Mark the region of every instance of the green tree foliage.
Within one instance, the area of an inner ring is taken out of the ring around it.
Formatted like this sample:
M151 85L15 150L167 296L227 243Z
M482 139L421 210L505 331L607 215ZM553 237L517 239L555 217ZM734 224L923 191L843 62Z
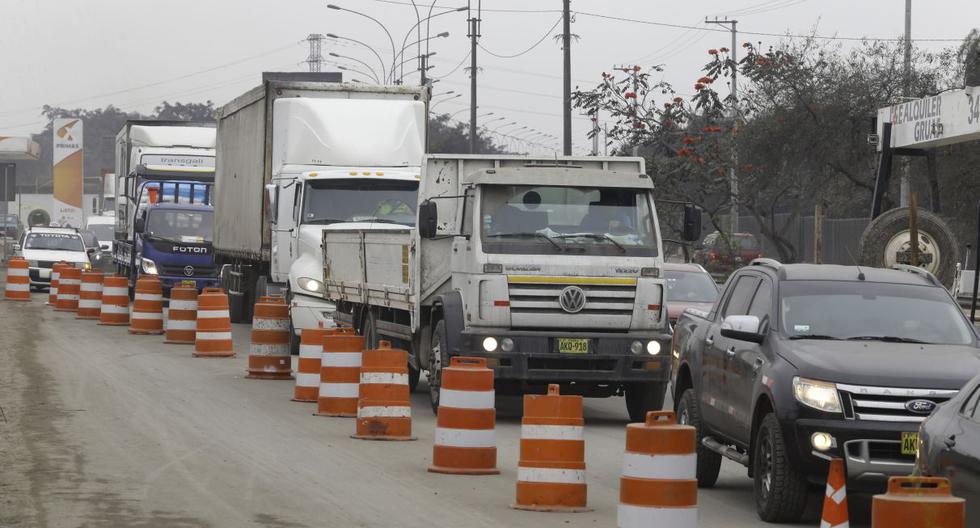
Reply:
M428 124L428 152L437 153L469 153L469 126L463 123L451 121L449 114L439 114L430 116ZM490 153L503 153L502 149L494 143L485 130L478 130L477 137L477 153L485 154Z
M964 86L980 86L980 30L974 28L965 39L959 50L959 59L963 62L964 76Z

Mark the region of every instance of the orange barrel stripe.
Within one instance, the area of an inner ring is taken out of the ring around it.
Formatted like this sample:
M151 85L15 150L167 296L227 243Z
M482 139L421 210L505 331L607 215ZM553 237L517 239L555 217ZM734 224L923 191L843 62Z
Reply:
M51 270L48 300L46 304L54 307L57 302L57 295L61 269L67 266L67 264L63 262L54 263Z
M433 450L433 462L427 471L439 473L480 475L500 473L496 468L495 397L493 371L487 367L486 358L451 357L450 365L443 370Z
M559 385L551 384L546 395L525 395L521 432L519 465L514 508L527 510L572 512L587 511L587 488L584 456L585 450L583 408L583 396L560 395Z
M137 282L134 296L134 300L130 316L131 322L129 330L130 334L153 335L163 334L163 300L162 285L156 276L142 276Z
M262 296L255 305L252 326L250 351L248 359L248 373L245 378L282 380L291 379L290 335L288 306L283 296Z
M871 527L878 528L906 527L913 528L965 528L966 500L952 496L950 481L946 478L909 476L911 477L890 477L886 494L881 494L873 496Z
M412 435L407 363L408 357L407 351L392 349L389 341L381 341L377 349L365 350L362 356L356 428L353 438L371 440L416 440Z
M355 417L357 412L358 397L364 338L353 334L350 329L338 329L325 335L323 341L318 399L318 415L323 416Z
M79 298L81 278L81 269L74 266L66 266L62 268L59 278L59 283L55 311L77 311Z
M100 325L118 326L129 326L129 293L128 278L112 275L108 275L104 277L99 322Z
M77 319L98 319L101 311L101 303L104 275L101 271L84 271L81 276L81 281L79 295Z
M227 294L220 288L205 288L198 297L197 319L194 357L231 357L235 355L232 338L228 299Z
M8 266L4 297L6 300L17 301L31 301L30 289L29 264L27 260L21 257L13 257L8 261Z
M301 332L298 361L293 401L302 402L318 402L318 397L320 374L320 365L322 353L324 328L303 328Z
M194 344L196 339L196 321L197 315L198 293L196 287L180 286L175 286L171 290L167 317L165 343L172 344Z
M696 460L695 449L695 431L693 427L677 424L673 411L652 411L647 413L645 423L628 424L626 431L626 449L620 486L620 503L618 509L618 527L625 528L668 526L675 528L693 528L697 526L697 483L695 475Z

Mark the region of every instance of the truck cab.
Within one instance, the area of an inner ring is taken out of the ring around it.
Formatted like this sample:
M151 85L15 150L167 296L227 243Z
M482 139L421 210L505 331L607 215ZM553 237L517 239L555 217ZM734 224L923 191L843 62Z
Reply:
M201 289L215 285L218 281L213 258L212 242L213 238L213 207L206 204L157 203L145 208L137 219L135 228L138 251L136 257L139 273L158 276L165 292L176 286L190 286Z

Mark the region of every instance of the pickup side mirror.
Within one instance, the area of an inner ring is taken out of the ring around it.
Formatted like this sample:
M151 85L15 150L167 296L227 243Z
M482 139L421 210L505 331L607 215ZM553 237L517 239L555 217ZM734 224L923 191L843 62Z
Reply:
M137 218L135 221L134 229L136 233L143 233L145 229L145 219L143 218Z
M418 219L417 226L420 238L432 239L436 237L438 217L437 204L431 200L426 200L419 205L418 212Z
M275 225L277 222L277 204L278 186L274 184L265 184L266 206L266 216L270 224Z
M692 204L685 204L684 211L682 237L685 241L692 242L699 240L701 233L701 209Z
M12 245L12 248L14 252L18 252L21 251L21 245L18 243L16 243Z
M98 248L90 247L86 249L86 253L90 255L92 255L96 253L97 249Z
M761 330L761 323L758 317L750 315L732 315L727 317L723 320L720 333L724 337L744 341L756 343L761 343L764 339L765 335Z

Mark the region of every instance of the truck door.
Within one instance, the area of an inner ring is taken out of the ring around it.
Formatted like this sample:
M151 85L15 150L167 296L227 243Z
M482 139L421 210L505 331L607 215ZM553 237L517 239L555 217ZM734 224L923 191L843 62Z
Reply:
M297 213L297 205L299 198L298 185L295 180L281 182L278 188L278 196L276 200L276 224L271 226L272 258L272 279L276 282L286 282L295 250L292 240L292 236L297 229L297 225L295 220Z
M730 349L726 353L725 371L728 378L727 391L724 397L734 409L734 413L728 417L732 421L731 434L734 440L748 444L750 440L753 399L758 381L767 364L771 364L771 358L765 354L769 349L765 342L761 345L750 341L731 340L734 352ZM758 317L762 323L760 329L772 327L774 304L773 286L768 277L762 276L757 289L746 314Z
M735 346L734 340L721 336L720 329L725 317L732 315L745 315L759 282L757 276L742 274L735 279L713 323L708 327L705 337L705 345L702 357L701 409L704 420L721 433L726 434L730 433L730 419L732 411L730 403L726 398L726 394L729 377L725 370L727 352Z

